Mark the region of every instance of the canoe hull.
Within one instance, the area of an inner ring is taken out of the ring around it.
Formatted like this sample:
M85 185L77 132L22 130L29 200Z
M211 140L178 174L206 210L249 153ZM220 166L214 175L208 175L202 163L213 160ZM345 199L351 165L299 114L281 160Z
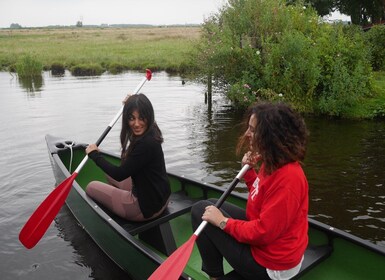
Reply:
M128 233L127 229L114 217L109 214L84 193L84 188L91 179L104 180L104 175L93 162L89 161L78 175L66 201L67 206L84 229L100 248L120 267L133 279L147 279L166 257L166 253L162 253L141 239L140 235ZM385 275L385 249L355 236L309 218L309 243L316 248L329 248L319 260L312 263L296 278L313 280L334 279L342 280L346 279L379 279L381 275ZM221 196L223 189L212 185L199 182L174 174L169 174L171 185L173 192L182 192L191 199L195 200ZM53 171L58 185L72 174L66 169L71 157L69 149L62 144L67 141L47 135L46 139ZM170 222L172 229L171 235L175 235L176 247L180 246L186 242L192 234L188 211L184 211L174 217ZM199 254L195 248L183 274L180 279L207 279L206 275L200 271L201 262ZM72 166L74 170L84 156L84 144L74 144ZM240 206L244 206L246 202L246 194L233 192L227 200ZM113 160L120 161L113 154L104 153ZM225 270L230 271L230 267L225 265Z

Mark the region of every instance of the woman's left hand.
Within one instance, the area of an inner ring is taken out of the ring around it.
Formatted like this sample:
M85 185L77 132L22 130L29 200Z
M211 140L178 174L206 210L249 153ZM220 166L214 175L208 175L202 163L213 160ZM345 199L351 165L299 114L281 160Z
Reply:
M202 220L206 221L214 225L215 226L219 227L220 222L224 220L225 218L225 217L219 209L213 205L210 205L205 208L205 212L203 213Z
M124 106L127 101L132 95L133 94L128 93L130 94L127 94L125 98L124 99L123 101L122 99L122 103Z

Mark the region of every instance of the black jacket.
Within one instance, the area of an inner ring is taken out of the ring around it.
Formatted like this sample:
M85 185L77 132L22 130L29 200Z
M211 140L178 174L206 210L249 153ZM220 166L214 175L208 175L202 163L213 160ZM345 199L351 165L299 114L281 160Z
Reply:
M148 218L160 210L168 200L171 192L167 174L166 171L163 151L160 142L156 141L151 132L146 134L135 143L126 160L123 161L120 166L116 166L107 161L99 152L95 151L91 152L88 156L107 174L117 181L121 181L129 177L132 177L134 195L138 198L139 205L144 217Z

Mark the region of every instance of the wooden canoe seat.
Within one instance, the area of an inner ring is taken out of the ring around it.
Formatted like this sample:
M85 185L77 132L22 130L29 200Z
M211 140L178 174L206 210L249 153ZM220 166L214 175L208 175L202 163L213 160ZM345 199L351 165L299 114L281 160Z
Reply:
M312 268L325 259L330 256L332 250L331 246L327 245L314 246L310 245L309 245L305 252L304 260L301 267L300 272L294 277L290 279L299 279L307 272ZM237 272L233 271L231 271L223 277L222 276L221 280L245 280Z
M197 201L188 197L181 192L171 194L169 203L167 208L160 216L155 219L143 222L131 222L116 216L114 218L115 221L131 235L135 235L139 234L139 238L157 249L168 256L172 254L177 249L176 245L169 221L176 217L184 214L190 211L192 206Z

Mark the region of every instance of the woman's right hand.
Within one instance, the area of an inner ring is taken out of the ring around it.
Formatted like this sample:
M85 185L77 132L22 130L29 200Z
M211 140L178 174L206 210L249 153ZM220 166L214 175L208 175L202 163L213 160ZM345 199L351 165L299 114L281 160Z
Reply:
M87 146L85 151L87 154L87 155L93 151L95 150L97 151L99 150L96 144L91 144Z

